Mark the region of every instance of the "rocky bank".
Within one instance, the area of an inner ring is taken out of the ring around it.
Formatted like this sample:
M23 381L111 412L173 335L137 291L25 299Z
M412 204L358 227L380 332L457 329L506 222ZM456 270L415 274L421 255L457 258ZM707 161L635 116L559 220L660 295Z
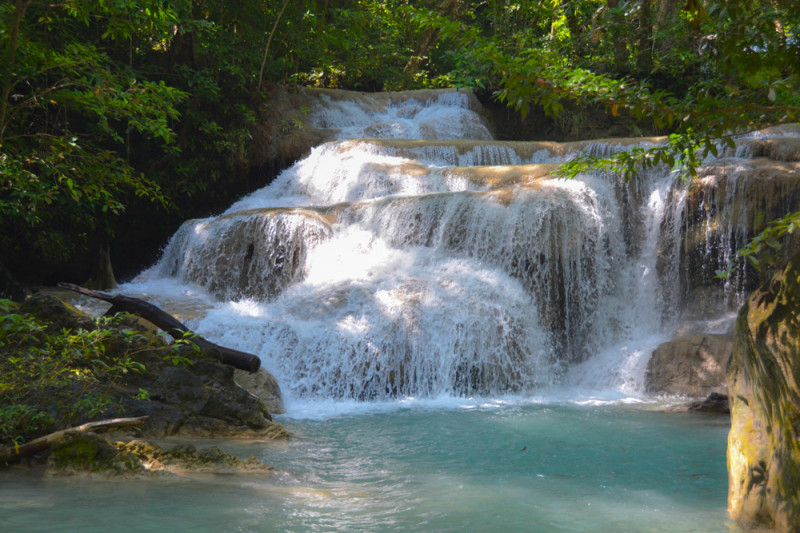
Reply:
M187 437L241 437L265 439L281 439L290 436L283 427L273 421L270 412L282 412L281 393L274 377L262 370L255 374L237 378L233 367L222 364L211 357L188 346L170 349L163 336L156 334L154 326L133 316L129 316L117 324L105 327L119 330L136 331L135 335L126 334L124 345L111 344L104 347L107 356L116 350L131 354L145 369L141 372L128 372L113 383L98 384L110 398L108 412L95 413L93 420L120 417L149 417L135 437L142 438ZM150 465L179 457L192 465L205 461L210 464L216 455L218 466L227 464L239 470L257 466L235 463L234 459L215 452L198 457L185 453L172 455L149 444L139 443L138 447L125 446L93 436L83 436L68 445L66 469L54 464L50 467L63 473L74 467L81 471L87 471L87 465L104 464L114 465L113 469L135 474L153 470ZM96 327L92 318L48 292L37 292L20 306L20 312L35 316L56 330L92 329ZM51 413L55 421L49 431L63 429L72 424L60 419L58 406L54 405ZM87 457L80 458L75 455L82 449L86 449ZM170 469L163 465L154 470L164 471ZM60 452L54 449L52 456L57 457Z

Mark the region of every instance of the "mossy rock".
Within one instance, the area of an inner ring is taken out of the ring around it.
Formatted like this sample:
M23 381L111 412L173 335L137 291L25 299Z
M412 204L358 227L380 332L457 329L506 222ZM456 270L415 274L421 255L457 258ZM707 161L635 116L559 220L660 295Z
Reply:
M732 516L745 527L782 532L800 532L800 398L800 255L796 255L789 263L785 270L775 275L771 282L754 292L740 312L736 326L734 347L727 378L731 402L732 425L728 445L729 489L729 508Z
M48 458L48 475L59 475L94 474L105 476L131 476L143 473L145 469L140 460L133 454L126 450L122 450L105 439L93 433L77 432L66 434L63 440L51 448L51 452Z

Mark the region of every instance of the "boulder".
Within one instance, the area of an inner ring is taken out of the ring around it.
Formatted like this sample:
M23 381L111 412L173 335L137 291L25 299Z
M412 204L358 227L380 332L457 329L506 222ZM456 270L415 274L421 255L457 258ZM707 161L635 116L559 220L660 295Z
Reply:
M149 401L131 400L127 401L126 413L131 416L149 416L151 420L144 426L144 434L152 437L179 436L242 436L266 438L286 438L288 434L283 427L272 421L269 411L262 400L236 384L232 367L214 361L200 360L189 367L168 365L162 368L154 382L146 383L147 377L143 377L143 385L149 392Z
M253 373L238 369L234 369L234 380L238 385L263 401L268 412L272 414L281 414L285 413L281 392L276 378L262 367L257 372Z
M728 441L729 494L728 500L730 515L746 528L783 532L800 532L800 404L800 255L795 255L785 269L753 293L741 310L736 324L734 348L728 371L728 385L731 401L731 429Z
M715 334L700 334L676 339L662 344L654 351L648 364L645 381L646 391L650 394L676 395L692 397L705 397L714 392L724 392L726 383L726 369L732 350L733 340L731 335Z

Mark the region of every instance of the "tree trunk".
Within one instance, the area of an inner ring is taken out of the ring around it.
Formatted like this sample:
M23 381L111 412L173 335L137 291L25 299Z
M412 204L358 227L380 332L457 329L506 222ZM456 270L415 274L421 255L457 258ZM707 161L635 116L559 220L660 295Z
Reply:
M108 290L115 289L118 285L113 270L110 257L110 245L108 244L98 247L95 264L92 270L89 278L83 285L87 288L95 290Z
M261 64L258 78L257 91L261 91L263 83L263 76L264 70L268 57L271 43L277 27L288 4L288 0L284 0L283 4L279 13L278 14L268 38L265 48L263 59Z
M13 74L19 42L19 34L23 17L32 0L16 0L14 11L12 26L10 30L9 43L9 48L4 63L3 73L0 71L2 87L0 91L0 144L4 138L7 126L9 102L11 92L15 83Z
M652 69L652 41L653 25L650 0L642 0L639 15L639 21L637 34L638 46L636 61L636 68L639 73L643 75L649 74Z
M217 345L193 333L183 324L171 315L152 304L140 299L121 295L114 295L92 290L76 285L68 283L59 283L58 286L84 295L111 303L114 311L125 311L139 316L149 321L176 339L184 338L186 334L190 334L189 339L203 351L216 358L223 363L253 373L260 368L261 361L257 356L247 353Z
M419 70L422 65L423 60L434 46L439 38L440 32L439 28L432 28L427 31L422 40L420 46L416 49L414 54L409 60L404 68L403 72L413 74ZM436 13L441 16L449 16L455 9L459 0L442 0L437 4Z
M607 0L607 6L609 10L611 33L613 44L613 68L616 73L623 73L627 71L627 64L628 54L625 36L625 20L619 11L619 0Z

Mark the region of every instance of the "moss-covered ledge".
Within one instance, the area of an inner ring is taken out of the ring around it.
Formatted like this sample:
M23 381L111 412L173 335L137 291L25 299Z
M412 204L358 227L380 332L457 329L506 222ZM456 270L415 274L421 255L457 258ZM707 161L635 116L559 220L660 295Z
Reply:
M728 503L731 516L746 528L782 532L800 532L800 387L800 253L789 262L785 270L775 275L771 281L753 293L741 311L736 325L734 347L727 375L731 406L732 425L728 445L729 491Z

